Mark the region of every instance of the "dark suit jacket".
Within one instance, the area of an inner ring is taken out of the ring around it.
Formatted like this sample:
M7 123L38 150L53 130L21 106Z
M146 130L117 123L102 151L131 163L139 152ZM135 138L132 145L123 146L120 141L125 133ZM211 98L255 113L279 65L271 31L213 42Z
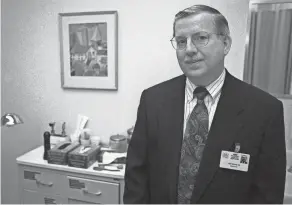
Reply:
M284 129L283 105L280 101L259 89L237 79L227 72L221 95L209 133L207 143L205 147L192 197L190 203L278 203L283 203L285 184L286 156ZM143 91L140 102L134 131L129 145L126 165L124 199L124 203L154 203L158 204L177 203L177 189L178 171L183 134L183 124L185 89L185 76L182 75ZM240 143L240 152L250 154L249 171L245 172L219 168L221 150L234 151L234 143Z

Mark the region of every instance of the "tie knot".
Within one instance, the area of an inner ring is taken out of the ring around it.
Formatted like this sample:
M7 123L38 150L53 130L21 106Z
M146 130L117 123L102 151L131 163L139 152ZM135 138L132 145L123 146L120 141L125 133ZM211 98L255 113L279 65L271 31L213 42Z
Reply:
M208 94L209 93L205 87L199 87L195 88L195 89L193 93L193 95L195 98L196 96L198 100L204 100L204 99Z

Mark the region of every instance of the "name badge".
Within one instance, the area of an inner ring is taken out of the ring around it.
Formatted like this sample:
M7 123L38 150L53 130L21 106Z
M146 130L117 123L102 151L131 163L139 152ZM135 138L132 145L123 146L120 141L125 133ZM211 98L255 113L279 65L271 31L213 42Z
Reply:
M250 156L251 155L242 153L226 151L222 150L221 155L220 163L220 167L223 168L235 170L247 172L250 158Z

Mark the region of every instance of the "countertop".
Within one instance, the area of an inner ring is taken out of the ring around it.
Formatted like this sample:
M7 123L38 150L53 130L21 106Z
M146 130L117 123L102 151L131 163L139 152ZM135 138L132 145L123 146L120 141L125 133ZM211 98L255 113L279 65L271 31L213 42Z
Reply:
M17 158L16 160L19 165L25 165L32 166L54 170L67 171L75 173L98 176L114 178L119 179L123 179L124 177L125 169L125 165L122 167L124 168L119 171L106 171L108 170L97 171L93 170L93 167L97 166L99 162L96 162L88 168L87 169L72 167L65 165L50 164L45 160L43 160L44 147L42 146L32 150Z

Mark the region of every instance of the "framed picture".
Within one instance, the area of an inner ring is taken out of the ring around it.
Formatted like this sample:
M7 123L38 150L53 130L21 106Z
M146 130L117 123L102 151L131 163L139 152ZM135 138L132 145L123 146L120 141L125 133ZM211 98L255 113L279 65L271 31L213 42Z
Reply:
M59 14L61 62L61 80L63 88L100 89L103 90L118 90L117 41L117 11L102 11L100 12L63 13Z

